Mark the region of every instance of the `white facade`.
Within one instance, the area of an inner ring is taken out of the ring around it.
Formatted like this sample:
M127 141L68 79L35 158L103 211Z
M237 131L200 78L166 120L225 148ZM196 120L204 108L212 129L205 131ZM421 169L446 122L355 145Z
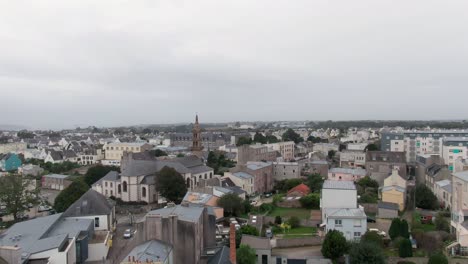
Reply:
M330 181L326 180L324 184L321 194L320 207L322 211L322 219L325 219L325 213L326 209L356 208L358 208L357 199L357 191L355 187L353 182L347 181Z
M362 209L340 209L334 212L328 212L331 214L326 216L326 230L327 234L330 230L337 230L343 233L343 234L348 241L359 240L361 236L365 234L367 230L367 217Z
M243 172L234 173L226 172L224 176L224 177L228 177L232 181L238 186L244 190L247 194L247 195L251 195L254 191L254 178L253 176Z
M271 150L278 151L282 157L285 161L289 161L294 160L295 154L295 144L292 140L287 142L281 142L269 144L264 144Z

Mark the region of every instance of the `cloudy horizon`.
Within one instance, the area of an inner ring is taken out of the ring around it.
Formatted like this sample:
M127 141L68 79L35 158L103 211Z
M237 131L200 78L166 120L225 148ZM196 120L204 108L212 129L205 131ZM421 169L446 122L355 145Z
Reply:
M465 14L468 7L467 1L373 1L369 0L340 2L320 1L160 1L0 1L0 99L3 115L0 123L45 129L73 128L94 125L100 127L147 124L190 123L197 111L202 122L225 122L265 120L415 120L466 119L468 111L466 84L468 80L468 18Z

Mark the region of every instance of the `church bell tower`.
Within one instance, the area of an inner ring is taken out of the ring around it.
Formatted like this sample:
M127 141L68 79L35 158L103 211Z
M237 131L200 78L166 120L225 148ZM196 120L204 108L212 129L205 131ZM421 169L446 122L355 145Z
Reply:
M203 147L202 143L201 130L198 119L198 115L197 113L194 126L192 131L193 135L193 140L192 138L193 143L192 144L192 150L191 148L192 153L200 158L202 158L202 153Z

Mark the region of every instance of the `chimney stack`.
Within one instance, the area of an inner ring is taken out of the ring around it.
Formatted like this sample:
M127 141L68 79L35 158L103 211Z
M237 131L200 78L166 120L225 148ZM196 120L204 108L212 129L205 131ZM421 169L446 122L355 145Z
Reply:
M236 231L235 226L232 222L230 225L230 233L229 237L230 243L230 260L232 264L236 264Z

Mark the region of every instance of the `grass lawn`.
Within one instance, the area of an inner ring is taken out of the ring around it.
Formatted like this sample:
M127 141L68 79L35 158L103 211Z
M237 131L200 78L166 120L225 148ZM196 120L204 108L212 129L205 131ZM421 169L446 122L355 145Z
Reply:
M435 225L431 224L422 224L416 228L421 229L425 232L436 231L436 229Z
M285 217L290 217L295 216L299 218L300 219L310 219L311 211L312 210L301 208L288 208L276 207L267 215L274 217L278 216Z
M288 231L287 231L284 235L282 231L277 231L276 235L280 236L284 238L301 238L303 237L315 235L317 232L317 228L313 227L297 227L299 228L295 228Z

